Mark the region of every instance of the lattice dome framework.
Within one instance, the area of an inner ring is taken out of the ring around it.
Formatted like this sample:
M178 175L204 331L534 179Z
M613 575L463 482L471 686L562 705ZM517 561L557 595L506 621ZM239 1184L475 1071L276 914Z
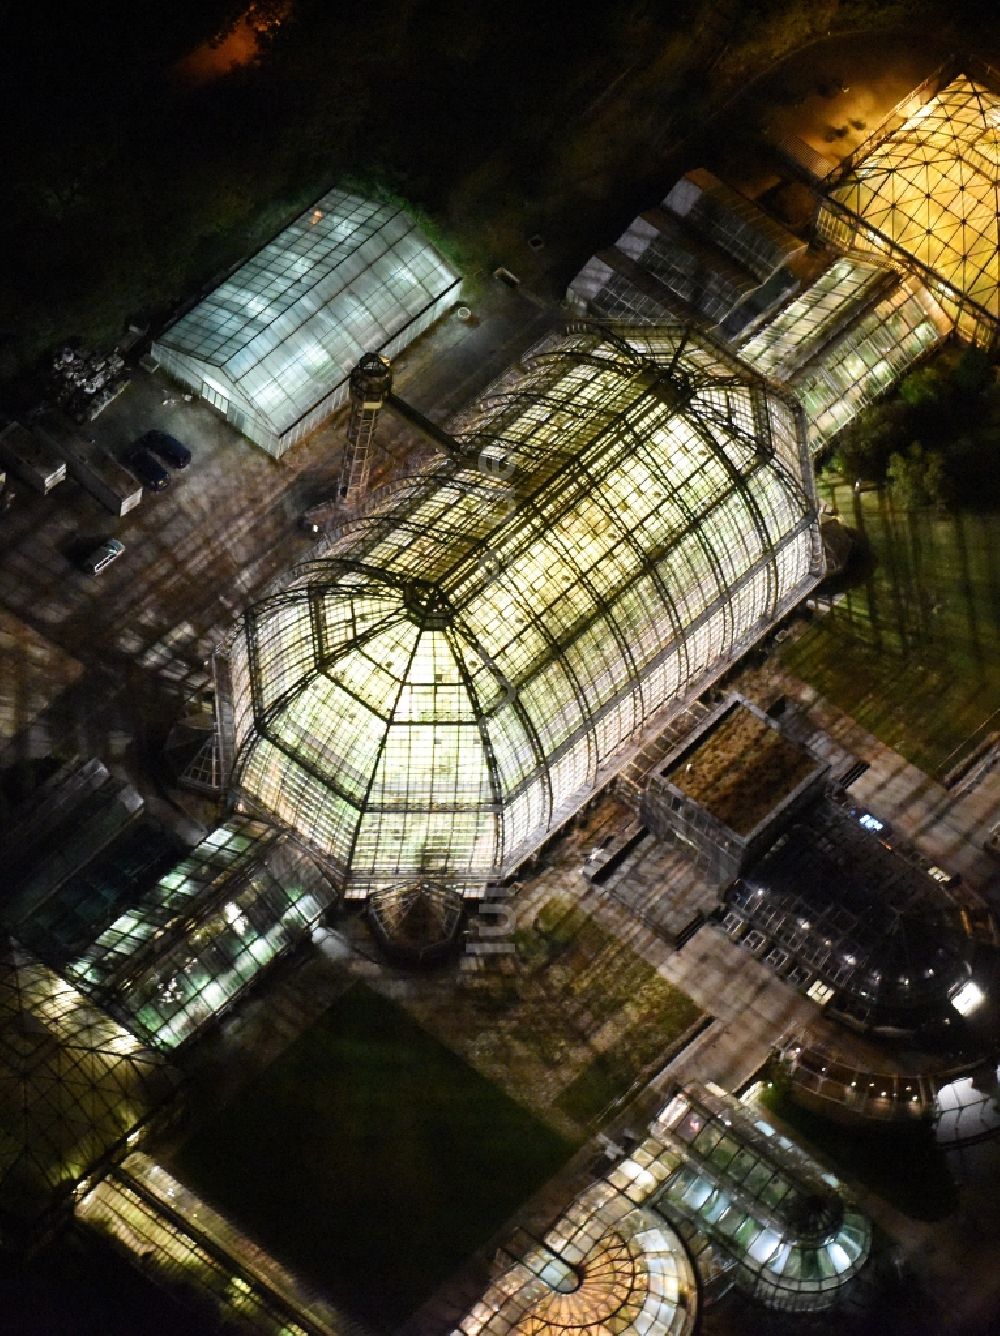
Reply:
M297 829L331 862L348 895L362 896L379 886L422 876L474 894L514 869L624 763L647 727L698 693L810 590L822 574L822 552L799 409L707 341L678 324L652 331L588 328L544 339L464 420L457 452L409 479L245 615L220 663L224 696L231 696L232 782L243 803Z
M698 1307L698 1290L693 1266L678 1235L661 1216L634 1204L627 1195L600 1181L578 1196L542 1242L500 1276L456 1328L451 1336L556 1336L572 1332L584 1336L623 1336L642 1331L650 1336L687 1336L695 1329Z
M828 196L819 218L819 233L840 246L882 252L918 271L962 337L995 348L1000 334L1000 94L995 76L988 70L974 80L963 73L931 95L932 84L903 103L873 136L838 167L827 182Z
M0 944L0 1239L29 1234L53 1203L131 1135L176 1086L177 1079L159 1057L18 944L6 937Z

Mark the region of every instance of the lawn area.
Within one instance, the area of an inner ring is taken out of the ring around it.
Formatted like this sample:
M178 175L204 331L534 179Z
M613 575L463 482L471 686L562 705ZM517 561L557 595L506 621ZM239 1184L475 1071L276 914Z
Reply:
M641 1019L629 1026L607 1053L598 1053L561 1093L556 1101L557 1106L584 1127L599 1117L613 1101L623 1095L646 1068L664 1063L672 1046L705 1015L688 996L665 980L658 977L647 986L646 995L639 999Z
M675 1042L705 1015L687 995L663 978L652 965L604 930L598 922L565 896L554 896L543 904L530 928L521 930L517 937L518 952L529 970L553 972L559 981L567 1017L573 1017L580 1033L593 1035L597 1026L620 1014L624 1025L607 1052L596 1052L556 1099L556 1106L583 1126L593 1123L649 1066L662 1064Z
M377 1328L394 1329L536 1189L568 1159L577 1147L550 1130L421 1028L403 1010L364 985L355 985L207 1127L195 1133L170 1168L303 1276L316 1282L335 1302Z
M937 1143L930 1125L890 1125L856 1129L839 1124L797 1104L787 1093L780 1079L763 1090L759 1101L783 1123L794 1139L801 1141L807 1152L811 1146L837 1170L862 1184L898 1210L914 1219L931 1221L944 1218L957 1207L957 1191L945 1153Z
M799 638L782 647L781 664L920 768L935 776L954 765L957 750L1000 708L1000 513L938 515L931 511L902 512L893 508L885 492L869 492L856 499L848 486L821 483L820 492L834 501L847 523L865 533L876 562L866 577Z

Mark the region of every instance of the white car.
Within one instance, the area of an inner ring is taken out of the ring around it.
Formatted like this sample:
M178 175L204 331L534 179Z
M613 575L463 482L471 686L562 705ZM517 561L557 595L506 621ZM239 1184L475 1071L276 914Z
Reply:
M931 865L926 869L931 878L947 887L957 885L961 880L959 875L947 871L936 865Z
M109 538L86 556L81 563L83 571L91 575L96 576L100 574L114 561L124 553L126 547L120 540Z

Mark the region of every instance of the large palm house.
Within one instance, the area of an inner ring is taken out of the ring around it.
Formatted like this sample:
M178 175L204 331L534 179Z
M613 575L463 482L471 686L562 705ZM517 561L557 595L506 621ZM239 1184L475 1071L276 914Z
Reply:
M463 420L454 452L404 482L246 613L217 661L223 746L238 802L295 829L325 858L348 897L411 878L437 881L471 896L512 873L638 749L645 736L725 670L811 589L822 574L821 544L800 409L700 336L676 323L651 331L578 330L543 339Z

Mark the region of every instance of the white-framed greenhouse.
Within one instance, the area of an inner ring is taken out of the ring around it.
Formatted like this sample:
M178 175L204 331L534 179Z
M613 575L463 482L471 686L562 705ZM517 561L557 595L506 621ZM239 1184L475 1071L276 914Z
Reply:
M216 408L242 433L276 457L317 428L347 398L349 373L362 355L373 351L395 357L457 301L461 278L402 208L335 189L324 195L161 334L151 349L159 364Z
M810 468L798 408L681 323L651 331L578 330L549 337L522 358L522 369L466 416L457 451L408 480L247 613L216 660L222 694L233 706L222 714L236 800L298 831L330 864L346 895L359 898L399 881L430 879L474 896L513 871L627 761L644 736L727 668L815 586L824 571Z

